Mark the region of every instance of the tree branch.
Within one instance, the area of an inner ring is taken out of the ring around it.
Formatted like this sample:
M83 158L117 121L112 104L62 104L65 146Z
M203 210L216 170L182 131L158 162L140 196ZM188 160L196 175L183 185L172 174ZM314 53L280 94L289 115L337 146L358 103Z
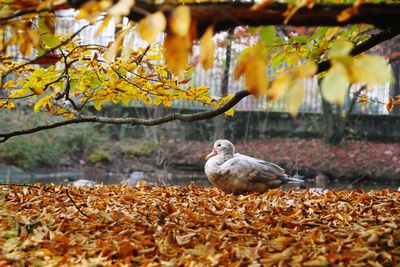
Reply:
M284 25L286 19L285 12L289 9L289 4L276 2L256 10L251 10L255 2L238 2L211 2L191 3L185 4L191 8L192 19L197 23L198 30L201 34L209 25L214 25L215 31L223 31L237 26L246 25L251 26L274 25ZM387 4L383 3L379 4L368 3L360 5L357 13L347 20L343 21L338 21L338 17L344 10L353 8L353 4L315 4L313 8L303 7L298 10L288 21L287 25L300 26L340 26L363 23L371 24L381 28L400 25L400 4ZM176 4L165 4L155 5L148 2L138 0L135 6L148 11L152 13L161 10L168 16L173 8L177 6ZM137 21L144 17L143 12L137 12L133 9L128 18Z
M240 91L235 94L233 98L215 110L204 111L190 114L173 113L158 118L148 119L132 117L124 118L113 118L98 116L82 116L79 118L68 120L40 126L24 130L15 131L7 133L0 134L0 143L7 141L11 137L31 134L45 130L52 129L71 124L75 124L88 122L110 124L124 124L139 125L152 126L176 120L187 122L189 122L207 119L214 117L227 111L238 103L242 99L251 94L247 91Z

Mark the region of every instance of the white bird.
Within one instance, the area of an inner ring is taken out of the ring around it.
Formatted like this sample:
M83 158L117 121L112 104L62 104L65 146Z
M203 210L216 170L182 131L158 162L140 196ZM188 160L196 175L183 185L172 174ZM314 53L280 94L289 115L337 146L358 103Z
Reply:
M211 153L206 157L205 172L210 182L216 187L228 193L241 194L247 192L264 192L268 189L276 188L286 183L300 183L304 182L303 180L290 177L285 173L284 169L277 165L263 160L236 153L234 146L229 140L218 140L215 142Z

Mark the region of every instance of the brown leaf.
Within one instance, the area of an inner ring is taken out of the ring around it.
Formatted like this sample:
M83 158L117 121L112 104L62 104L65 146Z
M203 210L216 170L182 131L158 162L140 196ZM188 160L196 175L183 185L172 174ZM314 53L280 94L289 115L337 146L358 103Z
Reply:
M32 61L32 64L39 64L43 65L48 64L53 64L57 62L61 59L61 56L57 54L53 53L49 53L49 54L39 57Z
M137 254L137 248L130 242L123 242L119 247L119 254L121 258L126 258L126 257L134 255L136 252Z

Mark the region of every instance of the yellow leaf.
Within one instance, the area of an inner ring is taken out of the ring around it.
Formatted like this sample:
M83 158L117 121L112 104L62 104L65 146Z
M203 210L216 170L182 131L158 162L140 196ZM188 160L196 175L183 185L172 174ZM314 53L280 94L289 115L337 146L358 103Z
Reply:
M200 56L200 62L201 62L204 69L207 70L212 67L213 62L214 58L214 42L213 40L214 30L212 26L211 26L207 28L207 29L200 40L200 45L201 49Z
M234 110L232 107L231 109L230 109L224 113L228 116L233 116L235 111Z
M348 93L349 81L348 74L346 68L341 63L337 62L332 65L332 66L322 81L321 86L322 95L326 101L332 103L336 103L340 105L343 105Z
M330 40L331 40L336 33L342 28L340 27L328 27L330 28L326 31L325 35L325 39L329 41Z
M392 72L389 66L386 62L384 58L376 55L362 55L355 59L350 69L351 77L351 82L362 82L368 85L372 85L388 83L392 83L394 80Z
M288 55L287 58L287 65L290 66L297 64L299 62L300 58L296 53L292 53Z
M189 62L189 58L191 50L191 47L189 39L187 36L183 37L176 35L172 35L170 34L166 36L164 44L165 48L164 54L168 66L171 70L173 74L178 75L178 76L183 75Z
M38 95L42 95L44 92L44 88L42 84L37 84L33 85L31 88L30 86L30 90L34 93Z
M296 68L296 77L299 78L309 78L313 76L316 72L318 68L317 64L312 60L309 60L300 66Z
M95 35L97 36L100 35L100 34L107 26L111 20L112 18L112 16L106 16L103 21L101 25L98 30L97 30Z
M127 63L130 55L131 55L132 47L133 49L135 35L133 34L131 34L128 39L128 40L124 46L123 45L122 54L122 63Z
M54 96L54 94L50 94L52 95L45 96L38 101L36 103L34 106L34 110L35 112L39 112L41 108L42 107L46 105L47 104L49 104L49 100Z
M169 20L169 25L172 33L173 33L182 37L187 36L189 32L191 20L190 8L187 6L179 6L173 10Z
M159 11L153 14L149 15L145 18L139 21L138 26L138 31L142 39L145 40L150 43L154 42L159 34L165 30L166 26L166 21L165 17L163 13Z
M343 57L349 55L349 54L352 49L354 45L351 42L342 40L338 40L334 42L328 53L328 57L331 58L338 58Z
M297 79L292 82L291 82L290 86L287 91L286 100L286 105L289 113L294 117L296 116L303 102L305 91L303 79Z
M101 111L101 107L102 105L101 101L94 101L94 106L97 111Z
M113 6L108 9L108 14L110 14L112 16L125 16L129 14L131 10L132 6L134 6L135 2L135 0L118 0Z
M235 81L239 79L243 74L245 70L246 65L249 59L245 58L241 60L240 61L236 66L234 71L233 78Z
M143 103L147 105L151 105L152 103L152 99L149 95L145 94L141 94L140 96L139 94L140 101L141 99Z
M104 58L107 63L110 63L114 61L116 55L119 51L122 45L123 45L123 41L126 35L129 31L129 28L119 32L117 37L115 41L106 51L103 55Z
M268 87L267 65L263 58L258 57L255 53L253 55L246 65L244 73L245 77L245 84L246 90L253 94L254 96L259 97L265 93Z
M268 95L268 100L272 102L274 102L278 101L282 98L285 93L286 90L289 86L292 79L292 78L289 72L287 72L280 74L272 83L272 84L271 88L267 91Z

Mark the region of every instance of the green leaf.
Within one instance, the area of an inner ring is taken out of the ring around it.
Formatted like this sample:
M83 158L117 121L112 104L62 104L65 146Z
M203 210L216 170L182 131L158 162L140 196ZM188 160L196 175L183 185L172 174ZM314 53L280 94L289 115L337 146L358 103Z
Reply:
M302 44L303 44L307 43L308 39L306 36L297 36L290 39L295 43Z
M332 103L336 103L340 105L343 105L348 94L349 79L346 68L340 63L335 63L328 72L322 81L321 86L322 95L326 101Z
M274 26L265 26L261 28L260 35L261 40L267 43L267 44L271 44L274 40L276 37L276 31Z
M305 91L304 83L303 79L297 79L292 82L291 83L287 91L286 100L286 105L289 113L294 117L296 116L303 102Z
M51 34L45 33L47 34L42 35L42 39L45 45L49 48L53 48L59 46L61 43L60 39L56 36Z
M353 82L362 82L368 85L372 85L388 83L392 83L394 80L392 72L389 66L386 62L384 58L374 55L361 55L360 57L355 59L353 64L351 68L351 75L352 73L351 80Z

